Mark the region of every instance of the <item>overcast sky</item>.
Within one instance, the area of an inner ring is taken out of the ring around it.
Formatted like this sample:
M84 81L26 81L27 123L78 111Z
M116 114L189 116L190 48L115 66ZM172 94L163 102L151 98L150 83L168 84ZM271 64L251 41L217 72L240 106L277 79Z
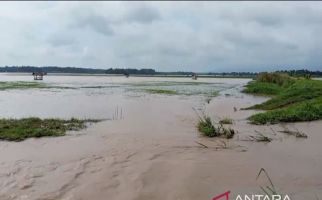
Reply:
M207 71L258 71L284 69L298 69L305 68L313 70L322 70L322 2L0 2L0 66L10 65L61 66L104 68L116 67L151 68L161 71L175 71L179 70L200 72Z

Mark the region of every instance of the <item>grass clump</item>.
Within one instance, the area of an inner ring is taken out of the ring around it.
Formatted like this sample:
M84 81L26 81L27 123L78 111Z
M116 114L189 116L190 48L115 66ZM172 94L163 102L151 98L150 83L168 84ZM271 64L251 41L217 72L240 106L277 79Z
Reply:
M260 134L258 131L256 136L249 136L249 140L251 141L262 142L271 142L272 140L272 139L266 136L261 133Z
M146 92L154 94L164 94L173 95L178 93L174 90L162 89L145 89Z
M265 73L261 73L256 77L256 81L264 83L272 83L281 86L287 86L292 84L293 82L294 84L295 79L291 77L287 74L274 72L273 73L263 72Z
M221 124L233 124L233 120L230 118L226 117L222 119L218 122Z
M204 135L209 137L213 137L217 136L216 129L213 124L210 117L206 116L204 118L199 120L198 125L198 127L197 125L199 131L203 133Z
M226 128L221 124L220 124L216 126L213 124L211 118L208 116L204 116L199 118L199 121L197 126L198 130L206 136L209 137L223 137L228 139L233 138L233 137L235 133L234 129L230 128Z
M284 133L290 135L292 135L298 138L306 138L308 137L307 134L304 133L296 129L296 131L289 130L287 127L284 127L284 130L278 132Z
M285 81L272 79L272 82L262 82L261 79L255 81L248 84L245 90L251 93L259 94L274 94L274 96L269 100L263 103L252 106L245 109L257 109L268 110L264 113L255 114L249 118L250 122L254 124L266 124L268 123L272 124L282 122L287 122L310 121L315 120L322 119L322 81L317 80L303 79L295 79L285 75L281 76L286 79ZM263 89L263 84L268 86L265 88L276 88L272 90L268 89ZM254 88L249 90L248 88ZM276 90L273 92L271 91Z
M66 131L74 130L78 130L86 128L86 123L91 122L95 123L100 120L81 120L73 118L68 120L56 119L43 119L32 117L31 118L13 119L0 119L0 139L2 140L17 141L21 141L33 137L56 136L61 136L65 135Z

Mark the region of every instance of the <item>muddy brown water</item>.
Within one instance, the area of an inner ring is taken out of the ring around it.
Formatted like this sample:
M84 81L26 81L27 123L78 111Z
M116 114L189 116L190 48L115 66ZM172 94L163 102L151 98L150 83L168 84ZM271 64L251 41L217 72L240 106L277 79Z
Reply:
M0 199L61 200L104 200L108 199L123 200L137 200L154 199L158 200L189 199L207 200L227 190L231 190L231 197L241 194L263 194L259 186L269 184L265 176L256 181L257 174L262 167L268 172L278 192L290 195L292 199L302 200L322 198L322 174L321 121L269 126L254 126L248 124L246 118L256 111L238 109L265 101L267 98L248 95L239 92L243 85L250 81L246 79L198 79L199 82L212 83L211 87L221 93L207 104L207 95L160 95L141 92L132 87L134 83L150 85L166 82L188 82L192 79L178 78L99 77L91 76L46 76L44 81L49 84L73 87L86 86L78 89L40 89L0 91L0 113L2 117L25 117L29 116L48 117L56 117L103 118L108 120L90 125L87 129L77 132L69 132L65 137L30 139L20 142L0 141ZM232 140L203 138L195 128L198 118L193 108L203 111L216 120L230 116L234 121L232 127L239 131ZM292 130L298 129L308 135L308 139L298 138L278 132L283 129L283 125ZM274 139L269 143L247 141L250 135L256 135L258 131ZM0 75L1 81L28 81L33 77L22 75ZM209 86L200 84L187 87L192 90L202 90ZM179 85L177 89L182 87L186 90L187 85ZM199 142L209 147L206 149Z

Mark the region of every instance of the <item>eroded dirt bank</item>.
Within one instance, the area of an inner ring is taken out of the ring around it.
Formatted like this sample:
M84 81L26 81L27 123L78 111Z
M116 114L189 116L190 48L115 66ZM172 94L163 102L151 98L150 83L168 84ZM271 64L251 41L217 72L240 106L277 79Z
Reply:
M250 126L245 118L255 111L240 111L239 109L265 100L266 99L240 94L231 96L222 94L214 99L208 104L199 99L188 97L169 96L165 97L138 97L123 104L124 118L117 120L108 120L95 125L84 131L70 134L64 137L53 138L31 139L17 143L0 141L0 200L10 199L51 200L57 199L72 200L146 200L150 199L163 200L185 199L183 200L209 199L228 190L232 191L232 196L239 194L262 193L258 185L267 185L267 179L256 181L256 176L260 168L265 168L274 182L276 188L283 194L289 194L292 198L297 200L322 198L322 150L320 145L322 140L321 127L321 121L286 125L289 129L296 128L308 134L308 139L297 138L277 132L283 128L279 125L271 126ZM239 131L232 140L202 138L196 129L197 117L192 108L202 109L215 119L226 116L234 119L234 128ZM267 135L274 140L269 143L247 141L249 135L254 135L257 131ZM199 142L209 147L205 148L195 142ZM234 112L234 106L239 110Z

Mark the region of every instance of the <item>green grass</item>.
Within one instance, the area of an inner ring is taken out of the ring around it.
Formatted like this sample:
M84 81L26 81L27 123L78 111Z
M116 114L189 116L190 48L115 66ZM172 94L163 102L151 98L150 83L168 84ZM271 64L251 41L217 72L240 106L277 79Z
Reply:
M211 94L207 95L210 97L214 97L219 96L219 92L217 91L213 91L209 93Z
M281 73L275 73L277 72L269 73L265 72L257 75L256 80L259 82L267 83L271 83L276 84L280 86L287 86L292 84L293 82L294 84L295 79L287 74Z
M281 92L283 88L282 87L278 85L273 83L259 82L253 81L246 85L246 87L243 91L243 92L248 93L263 95L275 95Z
M261 124L274 124L282 122L289 122L310 121L322 119L322 99L315 99L317 100L308 101L302 102L304 103L299 103L289 106L272 110L263 113L259 113L251 116L249 119L251 123L260 125Z
M256 77L256 81L250 82L242 92L249 93L263 95L276 95L280 93L286 88L295 83L296 79L287 75L288 74L274 73L261 73Z
M208 117L205 117L199 121L197 126L199 131L203 133L204 135L209 137L213 137L217 136L215 128L213 124L212 123L211 118L207 116Z
M285 107L298 103L315 99L320 98L322 97L322 81L316 80L297 80L295 83L286 88L285 88L273 98L261 104L253 106L251 108L267 110L271 110Z
M32 118L12 119L0 119L0 139L2 140L17 141L21 141L33 137L56 136L61 136L65 135L66 131L74 130L78 130L86 128L86 123L91 122L95 123L100 120L81 120L73 118L69 120L55 119L43 119L31 117Z
M291 81L285 81L282 87L276 83L262 82L258 80L254 82L250 82L246 87L245 92L257 94L261 94L274 95L271 99L263 103L252 106L245 109L260 109L268 111L266 112L253 115L249 118L250 122L254 124L266 124L268 123L273 124L281 122L290 122L309 121L322 119L322 81L317 80L299 79L295 79Z
M163 89L145 89L146 92L154 94L164 94L173 95L177 94L177 91L173 90Z
M197 126L198 130L206 136L209 137L223 137L229 139L233 137L235 133L235 132L233 129L224 127L223 124L219 124L218 126L213 125L211 118L207 116L204 116L199 118L199 121Z

